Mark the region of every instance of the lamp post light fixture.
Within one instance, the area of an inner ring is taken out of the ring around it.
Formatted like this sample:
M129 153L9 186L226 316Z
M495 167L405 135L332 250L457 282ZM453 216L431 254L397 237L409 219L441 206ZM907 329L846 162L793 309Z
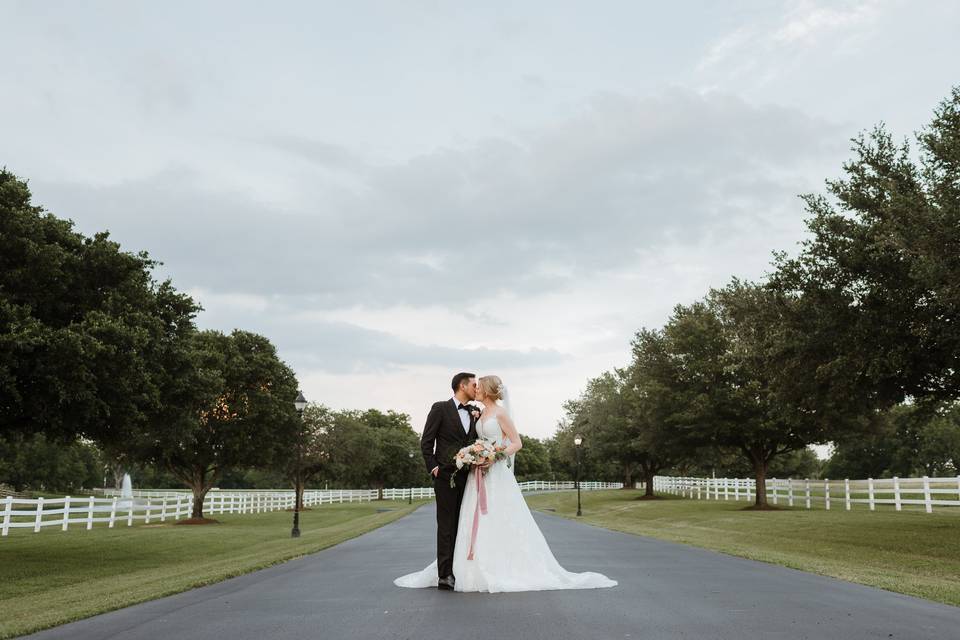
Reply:
M408 505L412 505L412 497L413 489L412 484L409 491L408 501ZM409 457L412 461L415 455L416 454L412 451L409 452Z
M294 401L294 405L301 421L297 444L297 452L295 474L295 485L293 526L291 532L291 538L300 538L299 519L299 513L300 509L299 498L299 486L301 477L303 433L304 429L303 420L303 413L308 403L301 390Z
M577 511L576 515L579 517L582 516L581 503L580 477L581 467L581 448L583 441L583 436L579 434L575 434L574 441L576 452L576 461L577 465L576 472L577 505Z

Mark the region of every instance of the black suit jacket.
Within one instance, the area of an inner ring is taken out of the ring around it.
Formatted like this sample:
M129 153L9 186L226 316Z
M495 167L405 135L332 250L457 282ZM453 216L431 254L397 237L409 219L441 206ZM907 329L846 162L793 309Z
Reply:
M452 399L433 404L427 417L421 440L421 448L428 473L439 466L441 473L452 473L456 471L454 457L460 449L475 441L478 437L476 429L476 420L471 412L469 430L464 432L458 409Z

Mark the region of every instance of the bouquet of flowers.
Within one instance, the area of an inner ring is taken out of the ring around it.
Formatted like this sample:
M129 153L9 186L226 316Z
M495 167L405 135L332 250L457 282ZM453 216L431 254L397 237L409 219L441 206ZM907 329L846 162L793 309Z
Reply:
M492 442L483 438L479 438L473 443L459 450L454 457L454 461L457 468L459 470L466 466L474 467L482 465L489 461L493 462L504 460L510 465L510 461L509 457L505 452L506 447L502 445L496 445ZM451 488L455 487L455 479L451 474L450 483Z

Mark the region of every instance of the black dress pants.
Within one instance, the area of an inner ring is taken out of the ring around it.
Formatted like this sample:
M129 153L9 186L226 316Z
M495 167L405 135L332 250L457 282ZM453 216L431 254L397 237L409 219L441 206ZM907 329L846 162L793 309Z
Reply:
M437 554L438 576L443 578L453 575L453 557L458 528L460 513L460 508L469 472L467 468L457 471L455 467L451 470L441 469L434 481L435 496L437 509ZM451 472L455 473L456 487L450 488L450 476Z

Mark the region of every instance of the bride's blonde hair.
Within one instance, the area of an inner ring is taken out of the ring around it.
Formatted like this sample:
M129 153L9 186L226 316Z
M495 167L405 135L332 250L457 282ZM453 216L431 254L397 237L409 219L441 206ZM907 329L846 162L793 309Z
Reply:
M494 375L489 375L478 378L478 386L484 391L484 396L497 400L502 400L503 388L503 384L500 378Z

